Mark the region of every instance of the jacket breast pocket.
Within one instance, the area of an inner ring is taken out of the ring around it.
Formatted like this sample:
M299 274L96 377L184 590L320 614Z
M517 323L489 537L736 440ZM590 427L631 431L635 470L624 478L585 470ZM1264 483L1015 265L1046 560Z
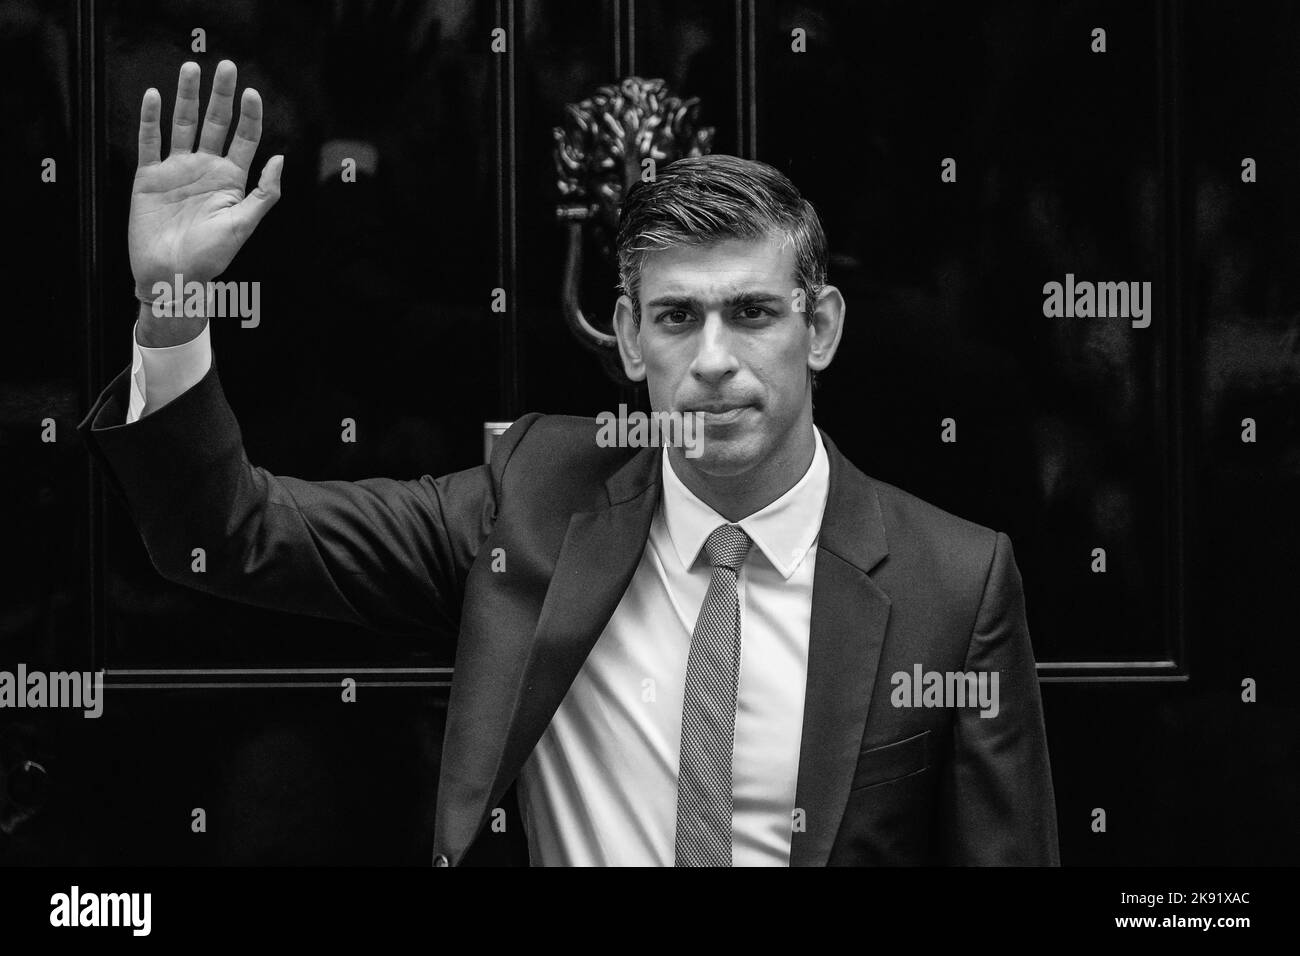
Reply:
M861 751L851 786L852 791L892 781L926 769L929 765L930 730L895 742Z

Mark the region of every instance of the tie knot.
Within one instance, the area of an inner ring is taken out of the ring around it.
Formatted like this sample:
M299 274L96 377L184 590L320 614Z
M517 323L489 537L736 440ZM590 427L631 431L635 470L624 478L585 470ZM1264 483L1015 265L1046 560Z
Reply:
M709 536L705 543L705 549L712 567L726 567L738 572L751 546L751 539L739 525L728 524L717 527Z

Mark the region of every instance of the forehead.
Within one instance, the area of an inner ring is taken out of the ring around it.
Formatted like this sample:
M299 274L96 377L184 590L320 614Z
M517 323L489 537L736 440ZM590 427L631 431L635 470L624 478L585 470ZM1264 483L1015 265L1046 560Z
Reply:
M659 295L690 295L702 298L713 298L744 290L753 290L758 287L778 294L787 294L795 276L795 246L777 235L753 239L730 239L706 245L678 245L648 253L642 263L640 288L641 298L646 300Z

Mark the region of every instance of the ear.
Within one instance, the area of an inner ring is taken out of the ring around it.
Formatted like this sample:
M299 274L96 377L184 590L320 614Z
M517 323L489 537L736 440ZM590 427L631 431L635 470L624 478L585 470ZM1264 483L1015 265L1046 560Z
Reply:
M846 306L843 296L836 287L827 284L822 290L813 309L809 329L808 367L815 372L823 371L831 362L837 350L842 331Z
M642 359L639 338L639 327L636 319L632 301L627 295L621 295L616 304L613 324L620 356L625 373L631 381L638 382L645 380L646 376L645 364Z

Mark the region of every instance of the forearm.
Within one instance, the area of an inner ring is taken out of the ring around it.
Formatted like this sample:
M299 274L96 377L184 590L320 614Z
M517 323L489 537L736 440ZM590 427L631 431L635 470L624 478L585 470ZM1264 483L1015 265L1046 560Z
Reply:
M486 466L434 479L311 482L270 473L249 463L235 416L226 401L213 366L199 383L137 424L122 424L125 375L106 390L79 429L124 497L156 569L168 580L244 603L349 622L395 633L425 632L431 628L452 629L463 577L490 527L495 506Z

